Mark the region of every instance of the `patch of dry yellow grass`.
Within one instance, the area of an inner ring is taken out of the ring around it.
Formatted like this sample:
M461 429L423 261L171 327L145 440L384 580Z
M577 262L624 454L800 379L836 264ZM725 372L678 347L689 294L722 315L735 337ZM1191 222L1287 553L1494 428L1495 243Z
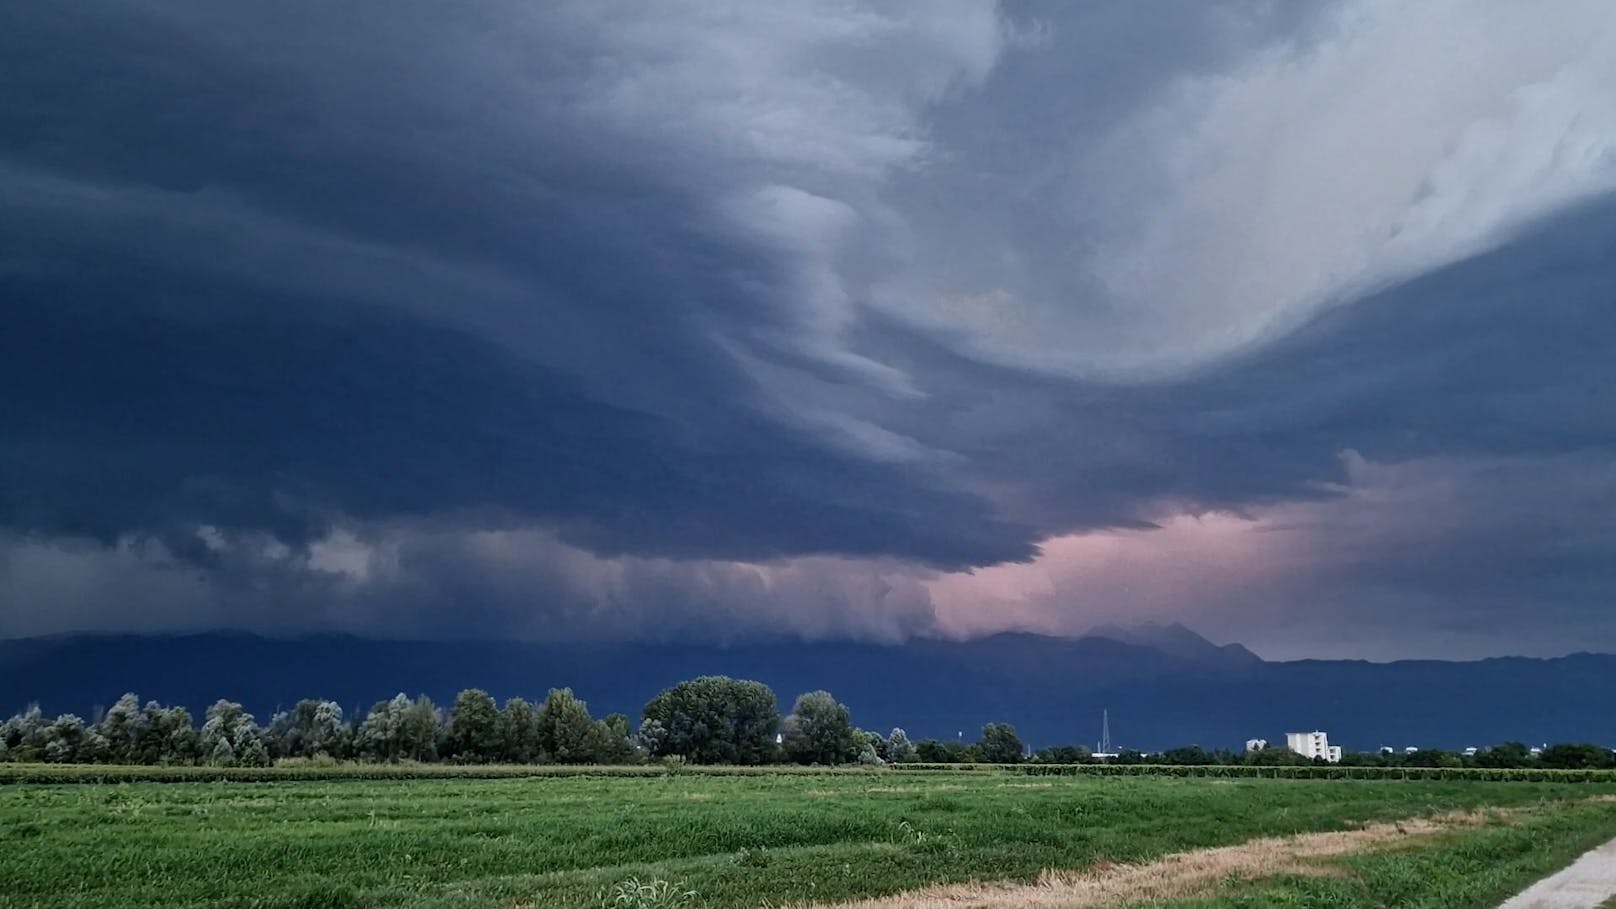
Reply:
M1416 837L1427 836L1462 826L1475 826L1503 816L1503 811L1477 811L1367 825L1358 829L1258 839L1235 845L1174 854L1144 864L1101 864L1079 871L1047 871L1035 882L977 882L931 887L886 897L836 905L836 909L1086 909L1187 898L1230 880L1247 880L1283 874L1326 875L1341 873L1321 861Z

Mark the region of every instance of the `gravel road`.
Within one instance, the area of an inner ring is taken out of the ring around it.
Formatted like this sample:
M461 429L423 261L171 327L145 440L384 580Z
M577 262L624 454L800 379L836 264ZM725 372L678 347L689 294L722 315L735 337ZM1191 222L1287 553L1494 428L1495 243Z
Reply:
M1501 909L1595 909L1616 894L1616 839L1586 853L1565 869L1538 882L1503 904Z

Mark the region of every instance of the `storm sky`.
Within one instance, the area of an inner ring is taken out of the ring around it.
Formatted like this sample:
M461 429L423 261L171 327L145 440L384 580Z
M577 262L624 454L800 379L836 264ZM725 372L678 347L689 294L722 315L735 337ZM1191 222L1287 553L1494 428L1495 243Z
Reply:
M210 0L8 4L0 20L0 638L79 630L343 631L387 637L690 640L958 637L1021 629L1070 634L1107 621L1177 620L1270 657L1467 657L1616 649L1616 9L1606 0L1261 2L619 2L592 0L223 4Z

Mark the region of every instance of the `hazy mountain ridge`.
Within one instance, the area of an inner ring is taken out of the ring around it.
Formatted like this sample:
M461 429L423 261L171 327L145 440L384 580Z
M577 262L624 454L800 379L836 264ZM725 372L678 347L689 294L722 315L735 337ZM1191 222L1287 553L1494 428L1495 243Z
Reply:
M1107 624L1090 629L1083 637L1103 638L1154 649L1186 659L1225 665L1251 665L1263 662L1262 658L1237 642L1218 646L1179 622L1162 625L1152 621L1130 626Z
M903 726L914 737L973 737L985 721L1011 721L1031 744L1088 743L1098 737L1100 710L1111 711L1113 739L1121 747L1157 748L1189 743L1235 748L1252 736L1274 739L1287 730L1322 728L1347 747L1483 745L1507 739L1616 741L1616 655L1580 654L1552 659L1510 657L1471 662L1264 661L1239 645L1214 645L1183 626L1111 627L1072 640L1013 632L967 641L917 640L901 644L772 642L730 646L386 641L330 635L278 640L236 632L169 636L67 635L0 642L0 713L37 701L48 711L89 714L127 691L199 711L219 696L240 701L261 719L303 697L331 698L356 711L399 691L425 693L445 704L463 687L483 687L498 697L541 697L549 687L572 687L598 715L619 710L637 719L643 703L668 684L701 674L721 674L760 679L775 689L784 711L799 692L825 687L850 705L857 723L875 729Z

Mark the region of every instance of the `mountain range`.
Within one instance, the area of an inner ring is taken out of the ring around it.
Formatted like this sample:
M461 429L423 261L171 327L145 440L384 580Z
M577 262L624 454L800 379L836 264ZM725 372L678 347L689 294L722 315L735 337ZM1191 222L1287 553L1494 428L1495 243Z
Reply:
M1509 657L1467 662L1265 661L1239 644L1216 645L1180 624L1098 628L1077 639L1011 632L967 641L920 639L898 644L781 641L731 645L390 641L334 635L281 639L231 632L152 636L84 634L0 641L0 715L37 701L46 711L92 714L127 690L198 713L218 697L239 701L263 720L303 697L321 697L358 711L398 692L423 693L446 705L461 688L481 687L498 697L541 698L550 687L571 687L599 715L620 711L636 718L647 699L677 681L708 673L758 679L775 689L784 713L797 693L824 688L849 705L856 724L883 731L900 725L914 738L974 738L984 722L1011 722L1030 745L1095 744L1106 710L1115 747L1149 750L1189 744L1239 749L1247 738L1281 739L1286 731L1323 729L1334 743L1366 751L1383 745L1457 748L1509 740L1616 742L1616 654L1578 654L1552 659Z

